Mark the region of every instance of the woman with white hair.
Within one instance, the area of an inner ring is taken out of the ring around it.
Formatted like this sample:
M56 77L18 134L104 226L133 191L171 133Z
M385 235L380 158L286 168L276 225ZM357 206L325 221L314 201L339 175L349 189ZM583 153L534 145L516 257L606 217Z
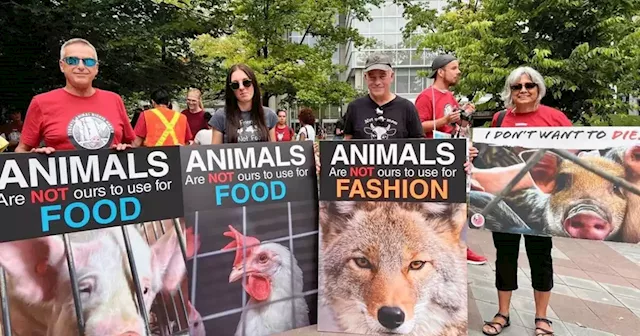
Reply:
M502 96L507 109L493 115L492 127L544 127L573 126L563 112L551 107L541 104L541 100L545 95L546 89L542 75L537 71L529 67L519 67L511 72L506 81ZM509 310L512 292L518 288L517 275L520 240L520 234L493 232L493 239L496 250L496 280L495 284L498 291L499 306L498 311L491 322L485 322L483 329L484 335L496 335L501 333L503 329L510 325ZM547 309L553 284L553 269L551 253L553 243L550 237L524 235L525 245L531 271L531 278L536 309L535 322L535 336L553 335L552 322L547 319Z

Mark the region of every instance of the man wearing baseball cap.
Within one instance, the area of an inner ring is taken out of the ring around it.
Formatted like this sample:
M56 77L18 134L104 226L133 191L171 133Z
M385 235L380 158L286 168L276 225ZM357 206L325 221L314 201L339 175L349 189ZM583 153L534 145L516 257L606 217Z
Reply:
M390 88L394 78L391 57L382 53L373 53L366 60L364 77L369 91L368 95L354 100L348 105L345 117L344 139L372 139L413 138L424 138L423 128L420 122L416 108L411 101L393 94Z
M458 60L452 55L444 54L436 57L432 63L432 72L429 77L434 79L434 83L419 94L415 103L423 129L427 138L433 138L435 133L440 132L440 135L449 136L455 132L458 127L457 123L460 119L459 105L453 94L449 89L453 85L457 84L461 73ZM467 262L471 264L484 264L487 260L482 256L475 253L468 248L467 251ZM471 104L467 104L463 107L468 113L472 112L476 108ZM463 238L466 242L466 235L468 228L465 226L462 233Z

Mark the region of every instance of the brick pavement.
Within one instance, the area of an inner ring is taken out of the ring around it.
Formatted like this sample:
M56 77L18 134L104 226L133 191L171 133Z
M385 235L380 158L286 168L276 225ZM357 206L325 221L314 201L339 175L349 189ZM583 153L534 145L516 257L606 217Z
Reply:
M548 312L557 336L591 336L610 335L635 336L640 334L640 245L558 238L554 238L554 247L552 253L554 261L555 283ZM486 265L469 265L468 270L469 294L469 336L481 336L483 320L490 320L497 311L497 295L494 284L495 276L494 272L495 252L490 232L483 230L469 230L469 245L474 251L487 257L489 261ZM519 288L513 295L510 315L513 324L504 330L501 335L511 336L534 335L534 304L528 263L522 239L521 244L518 275Z

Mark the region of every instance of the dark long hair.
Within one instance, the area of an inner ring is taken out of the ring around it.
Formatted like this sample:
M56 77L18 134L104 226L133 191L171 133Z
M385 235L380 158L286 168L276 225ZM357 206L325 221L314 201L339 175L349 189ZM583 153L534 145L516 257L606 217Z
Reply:
M250 113L254 128L256 128L261 141L265 142L269 140L269 133L266 124L264 111L261 100L261 94L258 81L253 70L245 64L236 64L229 69L226 80L225 91L226 130L227 142L232 143L236 143L238 139L238 130L240 126L241 111L238 105L238 101L230 85L232 73L238 70L243 71L252 82L254 93L252 99L252 105Z

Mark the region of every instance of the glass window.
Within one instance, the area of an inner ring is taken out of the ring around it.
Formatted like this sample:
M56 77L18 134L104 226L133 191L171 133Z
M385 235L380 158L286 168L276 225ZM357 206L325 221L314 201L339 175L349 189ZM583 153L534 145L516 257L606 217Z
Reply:
M382 19L384 23L384 32L387 33L398 33L399 29L398 31L397 22L396 24L397 19L395 18L386 18Z
M365 34L370 33L369 28L369 21L362 21L354 20L353 27L357 29L361 34Z
M370 32L373 33L383 33L384 31L384 22L385 18L374 18L371 22L370 28Z
M410 74L410 92L413 93L420 93L423 89L423 79L422 77L418 77L416 69L411 69Z
M386 4L382 5L384 8L383 12L385 16L396 16L398 11L398 6L391 2L387 2Z
M411 65L424 65L424 56L423 58L424 52L416 52L415 50L411 50L410 53L411 61Z
M387 34L388 35L383 35L382 38L384 42L384 48L387 49L396 49L397 45L397 37L395 34L391 35Z
M396 74L396 93L402 94L405 93L409 93L409 70L407 69L397 69Z
M356 66L364 66L366 61L367 53L365 52L355 52L356 54Z
M383 15L383 10L384 4L381 4L380 7L371 5L371 9L370 14L372 17L381 16Z
M404 50L406 51L398 51L396 55L396 60L395 64L398 65L410 65L410 55L411 51L410 51Z

